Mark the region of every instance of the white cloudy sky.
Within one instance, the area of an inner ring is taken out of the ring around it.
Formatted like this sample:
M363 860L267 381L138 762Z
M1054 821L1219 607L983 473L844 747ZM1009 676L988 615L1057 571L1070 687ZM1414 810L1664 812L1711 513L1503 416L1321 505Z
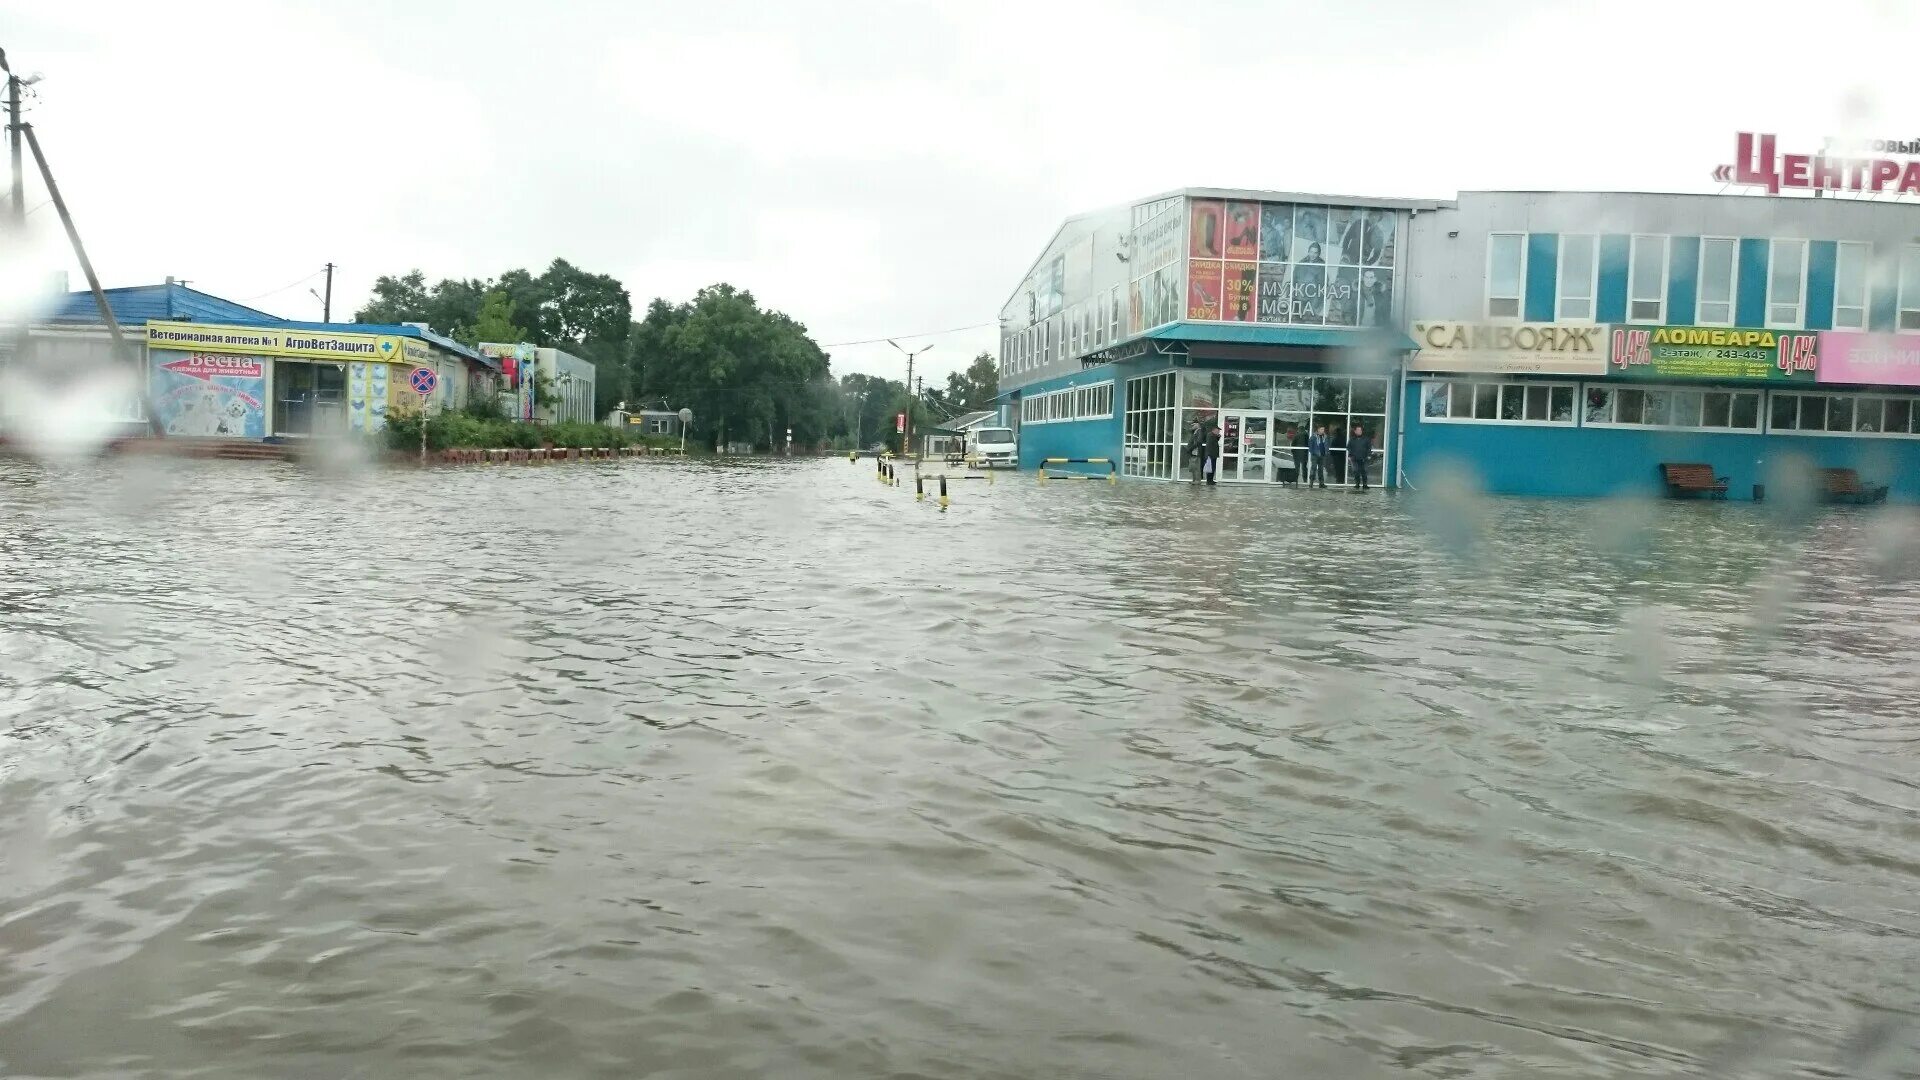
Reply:
M935 343L930 378L998 344L991 328L934 337L923 332L988 322L1064 215L1180 186L1244 186L1314 192L1441 197L1472 188L1714 189L1710 168L1731 159L1734 130L1770 130L1808 145L1847 124L1878 135L1920 137L1920 92L1905 75L1920 16L1912 0L1747 1L1631 0L1578 6L1518 0L1351 0L1345 3L1133 0L702 0L698 3L319 0L160 3L0 0L0 40L16 69L46 74L31 115L107 285L148 283L170 274L289 317L318 318L305 275L337 262L335 313L353 311L375 275L418 267L431 276L485 276L562 257L625 282L637 306L729 280L805 322L823 344L886 336ZM835 370L899 374L902 359L884 345L834 347Z

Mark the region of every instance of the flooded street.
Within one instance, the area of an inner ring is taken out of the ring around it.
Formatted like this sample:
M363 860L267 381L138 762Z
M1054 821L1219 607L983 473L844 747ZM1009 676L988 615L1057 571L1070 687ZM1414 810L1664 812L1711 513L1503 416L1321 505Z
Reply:
M1095 483L963 482L946 513L842 460L727 465L663 462L322 475L282 465L119 461L69 470L0 462L0 1073L10 1077L1168 1077L1901 1076L1920 1068L1919 595L1912 511L1527 501Z

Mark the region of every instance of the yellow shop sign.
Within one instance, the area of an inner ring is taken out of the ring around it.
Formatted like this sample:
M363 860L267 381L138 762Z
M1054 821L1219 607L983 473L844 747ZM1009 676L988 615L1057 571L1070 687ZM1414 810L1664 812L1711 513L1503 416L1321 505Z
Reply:
M230 353L312 359L336 359L399 363L404 359L402 339L390 336L194 323L150 322L146 330L149 349L210 353Z

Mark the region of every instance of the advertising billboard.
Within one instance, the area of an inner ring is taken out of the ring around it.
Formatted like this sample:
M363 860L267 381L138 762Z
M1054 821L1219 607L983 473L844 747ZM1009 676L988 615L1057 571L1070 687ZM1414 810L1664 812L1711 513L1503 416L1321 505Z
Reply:
M152 349L149 353L154 418L170 436L263 439L266 435L266 359L259 356Z
M1816 378L1818 382L1886 386L1920 386L1920 336L1850 332L1824 332L1819 335L1819 366Z
M1514 324L1477 324L1450 322L1414 322L1411 334L1420 348L1409 362L1410 370L1422 372L1579 375L1602 376L1608 371L1608 327L1603 325L1530 323Z
M1153 204L1157 209L1134 229L1129 239L1129 259L1130 275L1127 332L1130 336L1180 319L1185 309L1180 280L1184 250L1185 224L1184 203L1177 198Z
M1188 319L1197 320L1217 308L1203 298L1210 290L1193 282L1221 279L1217 312L1204 317L1217 320L1344 327L1388 326L1392 323L1393 272L1397 251L1397 219L1395 211L1360 207L1208 200L1194 200L1190 214Z
M1636 379L1701 379L1814 383L1819 365L1818 333L1745 328L1708 328L1688 326L1614 326L1609 336L1610 375Z

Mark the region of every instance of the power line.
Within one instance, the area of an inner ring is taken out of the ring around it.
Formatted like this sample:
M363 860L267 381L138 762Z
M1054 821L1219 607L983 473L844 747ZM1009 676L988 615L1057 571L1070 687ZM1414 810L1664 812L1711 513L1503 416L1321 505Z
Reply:
M302 278L280 288L245 298L240 298L237 302L243 303L260 299L290 290L308 282L326 272L323 268L322 270L317 270Z
M821 349L888 342L891 339L933 337L996 326L997 322L987 322L943 330L929 331L914 333L896 334L870 339L821 344Z

